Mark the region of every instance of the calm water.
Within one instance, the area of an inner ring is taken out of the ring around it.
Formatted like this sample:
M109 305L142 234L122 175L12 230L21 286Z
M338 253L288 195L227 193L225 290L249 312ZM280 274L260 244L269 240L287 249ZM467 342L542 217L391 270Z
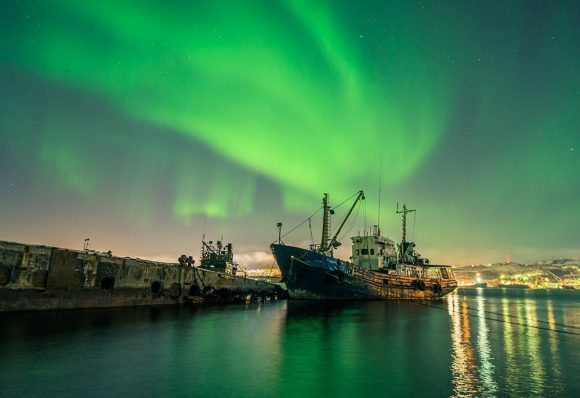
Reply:
M424 305L408 302L321 303L284 301L219 307L118 309L0 315L0 396L25 396L228 396L259 397L282 396L296 397L319 396L371 397L525 396L580 397L580 292L559 290L547 291L483 289L462 290L440 302Z

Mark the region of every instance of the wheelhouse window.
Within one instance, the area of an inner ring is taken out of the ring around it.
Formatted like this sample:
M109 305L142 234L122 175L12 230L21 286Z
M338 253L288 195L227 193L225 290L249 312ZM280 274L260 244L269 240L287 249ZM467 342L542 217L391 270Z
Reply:
M369 254L368 249L361 249L361 254L363 255L367 255Z
M370 254L372 255L376 254L375 253L374 249L370 249Z

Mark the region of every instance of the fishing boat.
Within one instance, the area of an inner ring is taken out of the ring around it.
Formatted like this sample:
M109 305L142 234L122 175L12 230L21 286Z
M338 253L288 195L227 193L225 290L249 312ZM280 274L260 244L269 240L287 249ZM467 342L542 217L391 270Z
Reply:
M216 241L205 241L205 235L202 240L201 255L199 265L194 265L193 258L183 255L178 259L179 263L193 269L193 276L189 292L189 297L199 297L206 302L227 302L250 301L256 299L268 299L285 298L285 293L281 287L268 281L249 278L245 270L234 260L233 245L229 243L225 244L220 240Z
M458 288L450 265L432 265L415 250L415 243L407 241L406 232L407 215L414 211L403 205L400 211L397 205L397 213L402 214L402 241L398 244L382 235L379 226L375 225L372 232L360 234L352 237L352 255L348 261L334 257L334 250L342 244L337 239L357 204L365 199L363 191L359 191L353 204L340 224L335 234L330 239L330 216L334 211L329 204L328 194L324 194L322 201L323 218L322 229L322 236L320 244L313 244L307 249L283 244L280 233L282 223L278 223L279 240L271 245L273 255L280 269L291 299L420 299L431 300L438 299Z

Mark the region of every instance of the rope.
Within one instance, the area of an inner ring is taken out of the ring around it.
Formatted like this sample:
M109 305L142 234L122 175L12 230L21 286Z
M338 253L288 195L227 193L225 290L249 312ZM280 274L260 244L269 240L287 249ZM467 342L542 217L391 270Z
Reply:
M280 237L280 238L284 238L285 237L300 227L308 221L322 209L323 207L321 206L320 208L309 217L297 225L289 231ZM273 244L277 242L277 240L276 240L271 243Z
M341 241L348 235L349 235L356 222L357 222L360 211L360 203L359 206L357 206L356 212L345 232L344 231L343 235L338 238L339 241Z
M487 313L496 315L505 316L512 318L517 318L517 316L515 315L511 315L497 312L489 311L484 311ZM580 326L571 326L563 324L557 323L551 323L554 325L567 328L576 329L580 329ZM550 321L536 320L536 322L541 323L550 324ZM478 309L471 307L464 307L470 310L475 311L479 310ZM461 296L465 297L469 296L463 295Z
M351 199L355 196L359 194L359 192L357 192L351 196L339 204L340 205L334 206L334 209L336 209Z
M555 329L539 326L532 325L527 323L515 322L493 318L487 317L482 317L476 314L466 313L467 316L493 321L512 324L522 326L544 330L573 335L580 335L580 333L573 332L569 331ZM432 305L422 302L412 301L417 304L441 310L448 311L448 308L443 308L438 306ZM573 326L567 326L563 325L563 327L568 328L578 328ZM456 314L464 314L459 311L452 311ZM483 311L488 313L492 313L494 312Z
M349 235L352 230L357 222L360 214L361 205L359 202L359 205L357 207L356 212L352 220L344 234L339 238L339 241L343 240L347 235Z
M366 235L367 227L367 223L366 206L366 202L367 201L363 202L363 210L364 222L363 224L365 233Z
M318 210L316 210L313 214L286 233L280 237L280 239L285 237L303 225L307 222L309 222L309 225L311 233L311 241L314 242L311 226L311 218L317 214L323 207L322 205ZM338 205L332 209L336 209L354 197L360 193L358 192L355 193ZM277 240L276 240L271 243L273 244L277 242ZM366 216L366 210L365 212L365 218Z

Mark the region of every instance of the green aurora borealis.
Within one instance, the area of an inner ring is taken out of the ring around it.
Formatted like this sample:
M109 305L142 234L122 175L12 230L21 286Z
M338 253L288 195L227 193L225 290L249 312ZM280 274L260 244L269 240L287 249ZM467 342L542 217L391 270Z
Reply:
M122 254L172 258L186 251L196 254L202 232L232 240L240 253L267 252L279 219L289 228L318 208L322 192L328 192L335 204L360 189L366 190L368 223L376 223L379 170L382 156L382 228L392 236L399 238L399 219L391 212L399 201L418 209L416 236L420 250L437 262L493 262L508 254L515 260L528 261L557 256L578 256L580 251L580 5L576 2L507 1L502 3L425 1L174 1L4 1L0 6L0 145L1 239L78 247L87 235L98 248ZM293 244L311 238L307 229L288 237Z

